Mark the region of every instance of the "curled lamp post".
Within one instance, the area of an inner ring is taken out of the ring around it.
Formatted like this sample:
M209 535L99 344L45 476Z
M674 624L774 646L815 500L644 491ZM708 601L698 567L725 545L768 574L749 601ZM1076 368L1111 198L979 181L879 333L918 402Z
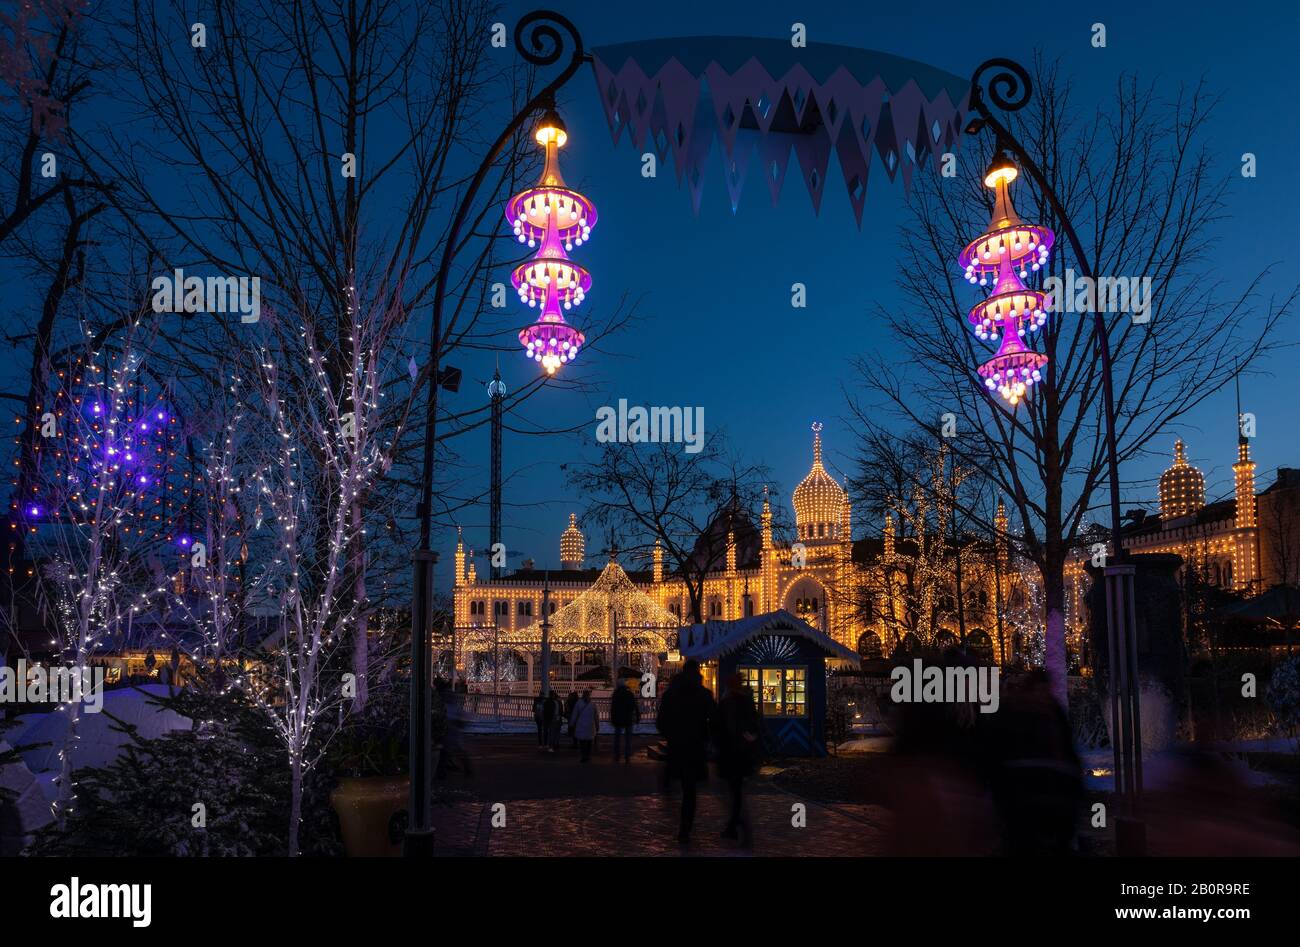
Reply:
M1016 163L1028 173L1049 205L1085 278L1095 276L1070 218L1057 193L1026 149L990 109L988 101L1007 114L1024 108L1032 96L1032 84L1026 69L1011 59L997 58L981 63L971 78L969 106L977 115L964 130L971 135L987 127L993 132L998 150L984 182L998 191L991 231L970 245L961 257L969 279L982 284L990 277L998 279L990 297L971 310L970 321L979 337L996 339L997 330L1002 332L1004 348L978 371L990 389L997 389L1013 408L1024 392L1005 388L1007 373L993 379L995 369L1008 369L1035 381L1047 359L1017 343L1027 325L1032 332L1046 320L1043 295L1019 284L1028 271L1017 265L1027 260L1035 271L1046 261L1052 232L1019 222L1006 190L1017 174ZM1134 565L1127 563L1122 543L1113 372L1107 327L1102 312L1093 307L1093 333L1101 364L1113 558L1104 568L1115 788L1130 812L1134 811L1142 788L1141 732L1134 609ZM991 237L1003 242L1002 252L979 243ZM980 84L988 73L987 87Z
M472 203L496 161L523 124L540 110L553 115L555 93L572 78L589 58L574 24L560 14L539 9L521 18L516 25L513 42L519 55L533 66L546 67L560 61L570 43L569 60L564 69L517 112L488 152L457 205L441 253L432 308L431 345L422 462L421 494L417 512L420 522L419 545L413 553L414 573L412 608L409 771L410 791L408 822L403 848L405 856L430 857L433 851L431 758L432 664L430 633L433 567L437 557L431 547L431 512L438 387L442 379L439 368L443 318L450 266ZM538 334L544 340L575 341L558 329L551 328ZM551 304L560 302L556 293L548 293ZM544 122L538 133L554 126ZM543 317L554 315L544 308ZM548 159L553 152L548 143Z

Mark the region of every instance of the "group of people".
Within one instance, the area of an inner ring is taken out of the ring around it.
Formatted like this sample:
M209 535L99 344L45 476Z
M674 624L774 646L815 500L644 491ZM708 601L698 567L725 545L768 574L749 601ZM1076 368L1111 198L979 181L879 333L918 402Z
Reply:
M579 750L581 763L590 762L600 722L599 711L588 689L579 693L571 690L564 702L553 692L535 697L533 705L533 715L537 730L538 748L553 754L558 751L562 726L567 726L569 736L575 748ZM628 687L620 683L614 689L610 702L610 724L613 729L613 759L618 762L621 747L623 762L631 762L633 729L640 719L640 710L635 696Z
M718 773L727 784L730 805L728 822L721 834L724 838L735 839L746 845L752 844L752 827L744 803L744 780L755 771L761 756L761 723L753 692L740 674L732 674L726 681L723 697L717 703L703 682L698 662L691 659L671 681L661 701L656 723L666 742L668 779L681 781L682 797L678 841L684 845L689 843L696 812L698 783L707 778L710 746L716 751Z
M678 842L688 845L695 819L699 783L707 778L710 755L716 755L718 773L728 786L729 817L721 836L751 844L753 831L744 804L744 780L756 770L761 754L761 724L754 693L738 673L728 678L722 700L716 701L704 684L698 662L691 660L672 679L659 705L655 726L665 741L668 785L679 780L682 790ZM563 701L553 692L534 698L533 711L539 750L557 753L564 726L583 763L590 762L601 719L590 690L571 691ZM640 719L640 708L634 692L621 683L615 687L610 700L609 722L613 730L613 760L631 761L634 728Z

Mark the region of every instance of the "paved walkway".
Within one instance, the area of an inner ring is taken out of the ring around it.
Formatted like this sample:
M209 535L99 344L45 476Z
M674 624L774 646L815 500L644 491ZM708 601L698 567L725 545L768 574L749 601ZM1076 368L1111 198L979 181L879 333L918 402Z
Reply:
M694 838L684 850L675 841L681 792L665 795L662 785L663 764L650 760L643 750L651 739L643 739L631 764L615 763L608 757L613 743L604 737L592 762L583 765L567 742L557 755L539 752L530 737L494 734L469 737L475 775L453 774L439 784L445 798L435 814L439 855L519 856L586 855L832 856L880 854L889 818L883 808L867 805L824 805L803 800L777 788L761 775L751 781L750 814L755 830L752 851L718 837L728 815L724 786L716 777L701 785ZM802 826L795 827L796 804L806 806Z

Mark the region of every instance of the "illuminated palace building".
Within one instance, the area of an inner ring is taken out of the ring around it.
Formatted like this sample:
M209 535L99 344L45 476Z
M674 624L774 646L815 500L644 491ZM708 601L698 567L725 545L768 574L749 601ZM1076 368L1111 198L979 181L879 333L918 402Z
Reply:
M1009 575L1006 544L994 556L992 543L966 542L961 555L963 604L959 622L954 581L928 584L934 587L917 595L918 574L932 571L916 567L916 543L895 533L895 517L886 514L881 536L852 540L850 504L846 492L822 464L821 424L813 425L812 467L792 493L796 532L794 542L774 541L770 501L765 495L759 528L740 510L728 511L713 521L697 548L717 549L716 567L706 569L701 607L705 621L724 621L785 609L867 658L890 653L897 643L939 645L956 641L963 624L969 646L995 660L1002 658L996 603L1020 595L1020 575ZM505 679L531 687L538 672L533 665L540 648L543 599L551 613L552 676L563 680L578 667L608 663L616 627L618 666L642 667L674 651L677 628L692 622L688 584L669 567L657 542L649 569L626 571L614 558L599 568L586 568L585 537L572 513L560 540L561 570L544 572L530 566L495 579L481 575L461 539L455 551L454 607L459 671L475 680L473 653L502 655L495 665L505 667Z
M1181 557L1180 577L1185 579L1190 568L1204 584L1248 595L1257 594L1279 583L1295 584L1300 577L1300 471L1279 467L1275 483L1257 495L1255 487L1256 464L1251 458L1248 438L1239 435L1233 471L1233 497L1207 503L1203 472L1187 462L1184 442L1175 442L1173 463L1159 479L1159 516L1148 516L1142 511L1132 511L1123 534L1124 548L1134 554L1173 554ZM1089 585L1085 568L1089 556L1083 551L1067 566L1071 631L1081 631L1087 615L1085 598Z

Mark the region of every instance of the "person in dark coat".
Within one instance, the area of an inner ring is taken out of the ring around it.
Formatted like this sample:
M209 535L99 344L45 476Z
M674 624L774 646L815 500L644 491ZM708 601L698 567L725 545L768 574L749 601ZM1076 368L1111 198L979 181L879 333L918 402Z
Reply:
M537 741L539 749L545 748L547 744L547 736L545 722L545 698L539 693L534 699L532 707L533 718L536 726L537 734Z
M547 748L550 753L557 753L562 721L564 712L562 703L558 696L552 690L545 700L543 709L547 742Z
M611 699L610 714L610 721L614 734L613 743L614 747L613 758L616 763L619 757L620 734L623 740L624 762L630 762L633 729L640 718L640 708L635 696L625 683L618 681L615 686Z
M577 692L571 689L564 702L564 717L574 749L578 748L578 743L576 733L574 726L573 713L579 699Z
M746 845L752 844L752 827L743 802L744 779L754 772L761 753L761 724L752 690L739 673L732 673L726 683L726 691L718 706L717 746L719 775L727 782L730 801L730 815L722 836L731 839L739 839Z
M657 729L667 742L667 771L669 780L681 779L683 795L678 840L683 845L688 843L695 816L698 782L707 778L707 756L711 729L714 724L716 706L712 696L703 685L698 661L688 660L681 672L672 679L662 701L656 721Z

